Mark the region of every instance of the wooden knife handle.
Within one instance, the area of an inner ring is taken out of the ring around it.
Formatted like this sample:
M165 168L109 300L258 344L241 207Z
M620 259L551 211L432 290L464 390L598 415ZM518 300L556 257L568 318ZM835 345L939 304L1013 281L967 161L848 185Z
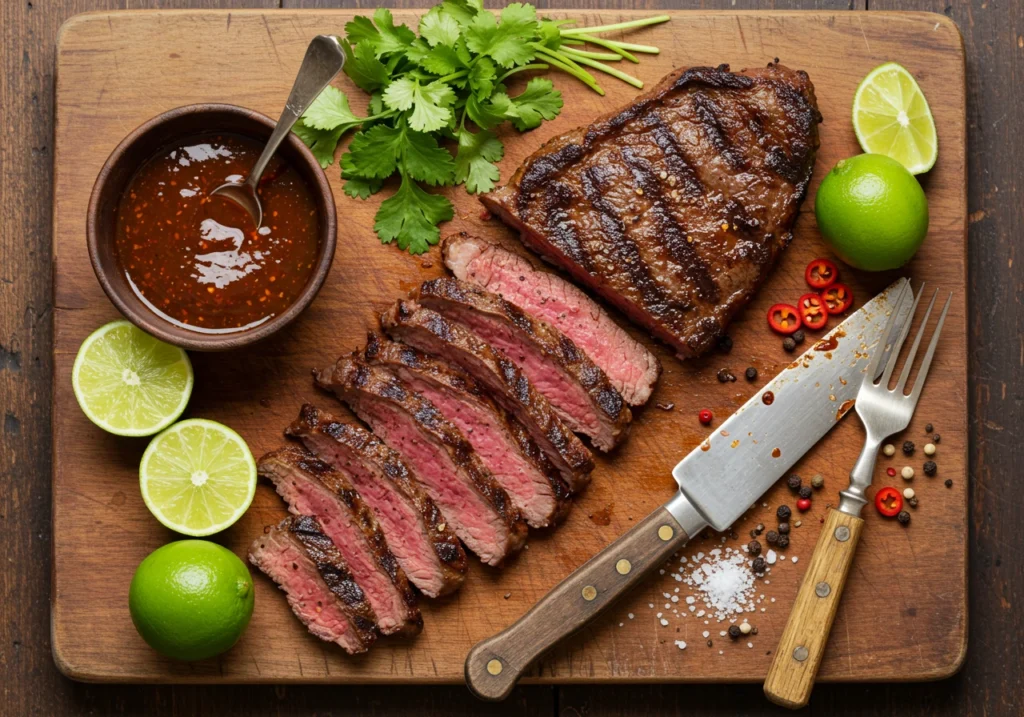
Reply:
M827 642L864 523L863 519L832 509L828 515L798 593L773 661L764 684L764 691L769 700L783 707L797 709L807 705Z
M653 513L566 578L515 623L500 633L475 645L468 654L465 666L466 682L471 691L481 699L497 701L507 697L519 678L535 659L559 641L579 629L685 544L689 538L669 512L663 507Z

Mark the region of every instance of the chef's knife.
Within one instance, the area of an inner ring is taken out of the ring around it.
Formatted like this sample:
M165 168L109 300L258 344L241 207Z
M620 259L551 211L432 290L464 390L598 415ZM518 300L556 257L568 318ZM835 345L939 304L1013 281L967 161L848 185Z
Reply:
M478 697L490 700L505 699L528 666L547 649L584 625L708 526L723 532L850 410L867 367L870 350L892 325L890 314L910 282L903 278L886 289L813 346L765 386L676 466L672 473L680 489L673 498L562 581L512 626L474 646L466 658L465 673L468 686Z

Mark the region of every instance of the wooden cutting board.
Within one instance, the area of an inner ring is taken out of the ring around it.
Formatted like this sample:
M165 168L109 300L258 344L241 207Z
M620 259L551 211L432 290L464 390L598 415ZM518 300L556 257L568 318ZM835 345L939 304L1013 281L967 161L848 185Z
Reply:
M883 61L896 60L913 71L931 102L942 148L936 168L922 179L932 208L929 238L905 273L954 294L939 354L915 418L904 437L919 445L912 459L880 460L876 485L901 484L884 469L912 464L920 503L908 528L883 519L868 506L864 535L821 672L822 680L920 680L947 677L960 666L966 650L966 212L964 56L961 37L952 22L939 14L678 12L671 23L632 35L630 40L661 46L662 53L628 69L650 84L679 66L729 63L735 68L763 65L776 57L811 74L824 118L815 180L796 229L796 239L759 295L731 328L734 350L683 364L655 345L666 370L649 408L638 412L631 440L611 457L600 457L594 479L561 529L534 534L520 557L502 571L474 564L464 589L451 599L423 602L425 631L415 640L382 639L369 654L354 658L307 635L269 579L256 575L256 609L250 628L235 648L219 658L189 665L163 659L145 645L131 624L126 596L133 570L149 552L176 537L151 518L138 493L137 468L146 440L111 437L94 427L77 408L69 381L79 343L95 328L117 317L89 266L84 235L87 202L93 181L108 154L125 134L158 112L193 102L230 102L277 116L309 39L316 33L341 32L351 12L157 12L84 14L63 26L57 54L54 231L55 336L52 629L54 658L63 672L77 679L126 682L459 682L469 646L509 625L562 578L672 494L671 469L706 433L695 414L708 407L722 420L791 359L765 325L766 308L777 301L794 302L804 290L803 267L813 257L826 254L811 211L816 185L837 160L859 152L849 120L853 92L863 75ZM758 681L765 674L829 502L834 503L861 446L858 419L849 417L793 469L807 479L819 472L826 482L781 559L757 589L765 598L748 617L759 634L734 643L718 634L729 626L689 615L663 595L688 595L670 575L652 575L637 591L543 660L529 679L537 681ZM220 420L240 431L257 456L281 444L281 430L307 399L342 413L341 405L312 388L308 371L359 345L378 310L422 280L442 273L437 249L420 259L380 244L370 228L379 199L363 202L343 196L337 167L327 170L338 201L340 236L332 273L314 305L286 331L252 349L219 355L193 354L197 387L186 415ZM526 135L507 135L503 178L544 140L632 99L635 91L603 77L604 99L564 75L552 75L566 100L561 117ZM241 555L261 529L284 516L283 503L262 483L248 515L216 539ZM711 534L691 545L684 554L743 544L758 521L772 528L775 508L794 499L780 484L734 526L738 539ZM460 190L451 193L459 216L447 227L511 238L498 221L482 221L477 201ZM936 478L924 477L921 466L926 422L942 434ZM899 274L871 275L845 270L859 304ZM634 17L635 13L575 11L570 15L591 26ZM362 110L365 98L344 78L338 81ZM725 366L742 378L721 385L714 374ZM741 377L750 364L762 373L754 384ZM398 11L396 20L415 24L416 12Z

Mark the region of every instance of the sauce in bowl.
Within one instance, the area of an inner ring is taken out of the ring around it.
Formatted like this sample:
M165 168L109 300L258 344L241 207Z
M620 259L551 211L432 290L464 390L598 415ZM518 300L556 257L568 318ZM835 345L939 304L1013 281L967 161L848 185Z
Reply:
M258 141L240 134L212 133L182 139L145 162L130 181L117 206L114 240L117 263L133 292L150 310L176 326L203 333L233 333L257 327L285 311L305 289L317 262L320 228L313 191L295 169L275 155L263 176L258 191L264 212L264 225L257 230L249 214L226 198L209 196L215 188L228 181L239 181L248 175L264 146Z

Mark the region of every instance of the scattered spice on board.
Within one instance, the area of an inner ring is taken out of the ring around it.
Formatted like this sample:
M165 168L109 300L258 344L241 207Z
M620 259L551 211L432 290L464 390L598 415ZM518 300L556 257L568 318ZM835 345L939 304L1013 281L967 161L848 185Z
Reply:
M812 477L811 484L814 489L821 489L824 484L824 479L821 474L817 474Z
M765 536L767 541L770 545L774 545L778 543L779 535L778 531L772 530L768 530Z
M936 452L936 447L933 443L929 443L924 446L923 450L926 456L933 456Z
M793 491L797 491L801 489L802 484L802 480L800 476L796 474L791 474L787 480L787 484L789 488Z
M925 433L932 433L934 429L933 430L933 426L931 423L927 423L925 427Z
M809 486L800 486L798 493L800 498L805 499L810 499L812 495L812 488Z
M798 329L797 331L792 334L792 338L796 344L802 344L805 340L805 334L802 329Z
M894 455L896 450L894 445L890 444L884 444L883 451L884 455L890 457Z
M778 540L777 547L780 549L784 549L788 547L790 540L787 535L780 535Z
M913 441L907 441L904 442L902 446L902 450L905 455L913 455L915 449L915 445Z
M748 554L755 557L760 555L762 548L761 543L756 540L751 540L747 546Z
M792 337L786 337L782 342L782 346L785 351L791 353L796 349L796 343Z
M779 520L782 521L786 520L790 517L792 512L788 505L781 505L777 510L776 514Z
M896 472L895 468L891 467L890 467L886 469L886 473L891 477L895 477L896 473Z
M751 366L745 370L745 376L748 381L755 381L758 377L758 372L755 367Z
M941 436L938 434L934 434L932 437L932 442L935 444L939 444L941 441Z
M951 488L954 482L950 479L945 479L947 480L943 483L947 488Z
M723 368L718 371L717 376L719 382L723 383L734 382L736 381L736 377L729 368Z
M904 510L897 515L897 519L901 524L905 525L909 524L911 518L910 513Z
M778 527L778 533L781 535L786 535L790 533L790 524L787 522L781 522Z
M912 480L914 477L914 469L910 466L904 466L901 471L901 475L904 480Z
M937 464L933 461L926 461L923 466L923 470L926 476L934 476L937 471Z
M666 411L670 411L674 409L674 403L662 403L660 402L655 405L660 409Z

